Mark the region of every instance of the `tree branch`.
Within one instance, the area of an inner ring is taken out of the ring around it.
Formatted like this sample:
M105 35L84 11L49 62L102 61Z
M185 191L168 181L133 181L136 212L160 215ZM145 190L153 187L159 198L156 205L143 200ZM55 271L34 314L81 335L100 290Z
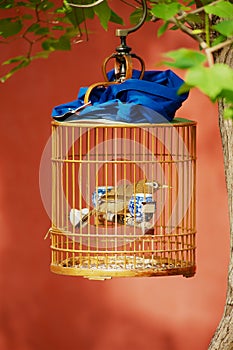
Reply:
M232 39L226 40L226 41L212 47L207 48L206 51L209 51L211 53L219 50L225 47L225 46L233 44L233 37Z
M187 16L191 14L194 15L192 14L197 14L205 10L205 6L201 6L203 7L199 7L192 11L188 13L186 12L182 12L182 14L176 18L179 20L182 20L183 19ZM212 1L214 2L207 4L210 5L214 5L222 1L223 0L215 0L217 1Z
M181 23L174 17L173 17L169 19L169 22L174 24L179 27L181 31L187 34L199 43L202 49L206 49L208 46L206 42L199 36L198 35L193 33L192 29L189 28L185 25Z
M213 56L211 51L208 51L209 47L207 43L199 36L198 35L193 33L192 29L189 28L185 25L180 22L174 17L172 18L170 18L169 22L174 24L178 26L182 32L186 33L188 35L198 42L200 46L205 52L209 66L211 66L215 63L214 62Z

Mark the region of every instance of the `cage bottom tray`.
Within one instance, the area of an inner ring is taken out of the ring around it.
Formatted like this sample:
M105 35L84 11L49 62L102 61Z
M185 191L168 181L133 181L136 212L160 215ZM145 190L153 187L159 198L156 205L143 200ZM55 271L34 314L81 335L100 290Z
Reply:
M196 267L189 262L183 261L179 261L172 259L157 257L149 258L129 256L105 256L82 256L69 258L57 263L52 263L50 267L51 271L58 274L77 276L82 276L89 279L100 280L110 279L113 277L144 277L161 276L182 275L185 277L192 277L195 275Z

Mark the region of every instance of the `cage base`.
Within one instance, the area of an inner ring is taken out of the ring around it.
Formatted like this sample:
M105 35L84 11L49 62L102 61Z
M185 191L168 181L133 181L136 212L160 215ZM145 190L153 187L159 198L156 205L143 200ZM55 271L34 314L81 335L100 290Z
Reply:
M68 259L56 264L51 264L50 268L51 272L62 275L79 276L93 280L103 280L110 279L114 277L151 277L162 276L183 275L183 277L194 277L196 270L196 265L187 266L188 262L176 262L166 258L156 260L155 258L151 259L146 259L146 264L143 258L137 258L137 263L138 267L129 266L134 258L127 258L127 263L125 258L119 259L113 263L109 262L108 266L96 263L96 259L93 257L89 258L88 266L86 261L82 262L82 266L80 266L80 259L76 257Z

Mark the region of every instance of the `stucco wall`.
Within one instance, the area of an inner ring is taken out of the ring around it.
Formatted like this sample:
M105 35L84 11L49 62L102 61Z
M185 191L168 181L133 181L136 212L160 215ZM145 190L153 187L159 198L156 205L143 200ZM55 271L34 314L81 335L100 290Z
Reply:
M44 237L50 226L50 221L42 205L39 184L39 168L41 156L50 132L50 116L53 106L74 99L80 87L102 80L101 67L103 59L114 51L119 42L115 37L113 28L107 34L97 24L90 24L94 32L88 41L75 46L71 52L60 52L52 54L48 60L39 60L20 72L0 87L1 112L0 145L1 154L0 169L0 221L1 225L0 244L0 350L58 350L69 349L92 350L109 349L150 350L206 350L211 337L220 319L224 306L228 257L229 228L223 162L217 116L217 107L213 105L199 91L194 90L176 115L198 121L197 146L198 150L197 183L197 275L193 278L174 277L131 279L118 279L102 282L95 282L73 277L57 276L49 272L50 257L49 240L44 241ZM143 57L148 69L162 69L155 65L161 61L163 52L185 46L194 47L194 43L183 35L172 32L156 39L156 25L147 24L128 38L128 44L133 47L133 51ZM14 43L7 46L2 46L0 55L3 60L18 54L25 45ZM176 72L183 77L183 72Z

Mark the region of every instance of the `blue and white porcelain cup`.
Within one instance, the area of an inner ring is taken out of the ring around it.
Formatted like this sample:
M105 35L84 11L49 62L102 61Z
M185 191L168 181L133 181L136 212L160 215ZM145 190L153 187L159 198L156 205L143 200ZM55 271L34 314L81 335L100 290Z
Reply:
M95 208L97 203L100 204L101 200L101 197L107 193L105 192L107 192L113 189L113 186L101 186L97 187L95 191L92 194L92 202Z
M136 193L138 194L132 195L132 196L129 202L128 208L131 215L131 216L135 218L136 222L148 221L152 219L154 213L156 208L156 204L153 200L152 194ZM146 208L147 203L151 203L151 207L147 212Z
M70 220L71 224L75 227L79 225L82 218L88 214L89 213L89 209L87 208L83 208L80 210L73 208L70 211Z

